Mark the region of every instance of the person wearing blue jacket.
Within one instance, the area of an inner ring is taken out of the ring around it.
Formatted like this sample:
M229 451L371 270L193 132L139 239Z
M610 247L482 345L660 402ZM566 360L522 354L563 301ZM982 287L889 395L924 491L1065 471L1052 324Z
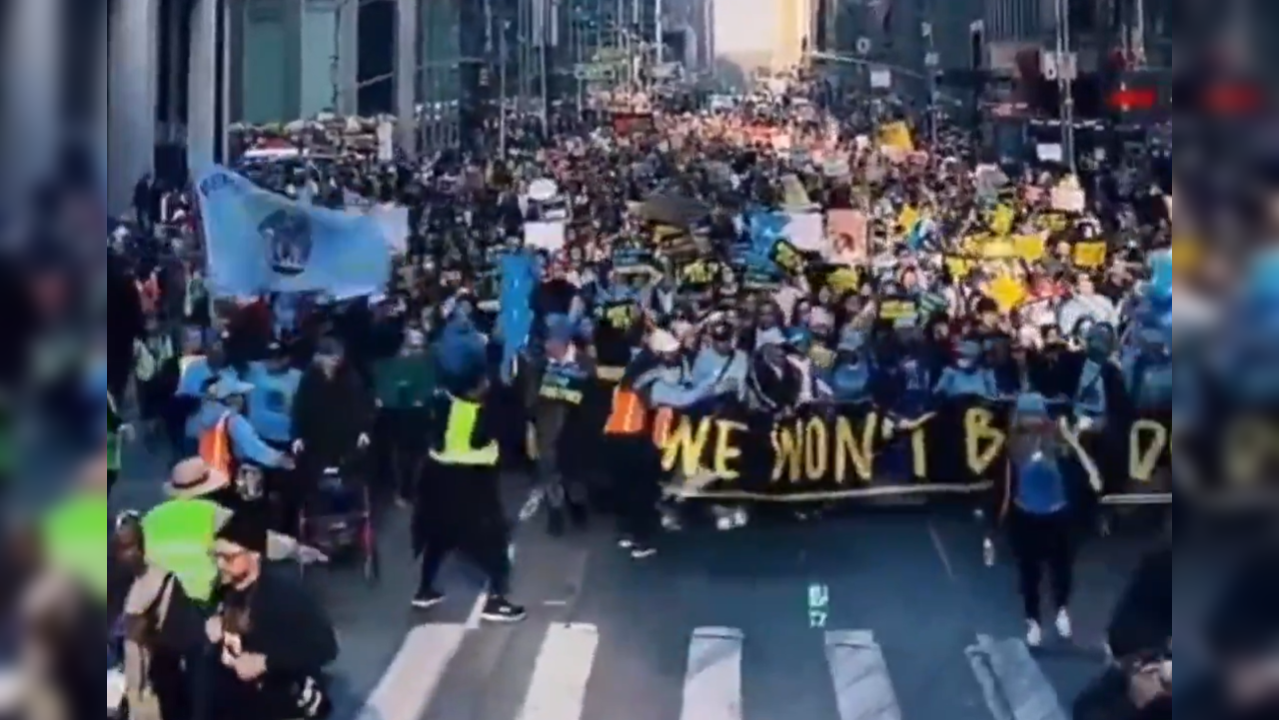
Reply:
M293 441L292 407L302 375L301 371L290 366L288 353L278 342L270 345L270 355L268 360L250 363L245 380L254 387L248 396L248 418L259 436L268 444L281 451L287 450Z
M248 396L255 390L253 385L236 379L224 378L209 388L210 401L204 404L196 418L200 434L213 430L225 415L230 414L227 429L230 441L232 455L237 463L251 463L266 469L294 469L294 462L292 457L271 447L259 434L245 414Z
M1033 648L1043 643L1041 586L1046 571L1052 593L1056 631L1061 638L1068 639L1074 635L1069 606L1073 590L1073 525L1077 510L1088 492L1080 492L1077 469L1082 467L1092 494L1101 493L1101 478L1096 466L1064 419L1056 421L1050 413L1047 400L1039 393L1023 393L1016 400L1008 442L1008 484L1004 492L1000 518L1007 529L1009 543L1016 562L1027 627L1026 642Z
M183 440L180 455L185 458L197 455L199 439L203 430L200 420L202 411L212 403L208 395L209 388L222 380L239 380L238 373L226 363L224 354L219 346L214 345L205 356L194 358L182 368L175 396L175 401L184 407L179 408L185 417Z

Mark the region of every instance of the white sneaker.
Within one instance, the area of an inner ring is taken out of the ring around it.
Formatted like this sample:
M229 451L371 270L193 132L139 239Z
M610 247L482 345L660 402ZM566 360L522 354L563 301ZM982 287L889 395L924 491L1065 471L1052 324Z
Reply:
M749 514L745 508L736 508L731 515L731 522L734 529L738 529L746 527L749 522Z
M1063 639L1071 639L1073 636L1073 627L1069 612L1065 609L1061 609L1056 617L1055 626L1059 637Z
M725 532L733 530L735 526L731 515L723 515L716 518L716 526L718 531Z
M629 538L623 538L618 540L618 548L625 550L629 550L634 549L635 545L634 541Z
M1028 621L1028 628L1026 638L1026 642L1030 647L1035 648L1042 646L1043 640L1043 633L1040 624L1036 621Z

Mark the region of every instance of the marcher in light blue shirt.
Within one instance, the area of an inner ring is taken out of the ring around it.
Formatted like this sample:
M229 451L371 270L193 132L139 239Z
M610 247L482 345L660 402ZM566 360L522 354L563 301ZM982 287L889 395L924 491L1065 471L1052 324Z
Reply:
M177 390L175 394L177 398L195 401L200 404L188 415L184 428L184 434L187 445L184 454L190 456L195 454L202 428L200 420L204 407L210 404L207 387L222 380L239 380L238 373L224 363L220 350L215 347L207 356L194 359L184 370L180 376Z
M294 465L292 457L272 448L262 439L244 414L248 396L254 389L253 385L234 379L224 378L210 388L211 401L205 403L197 417L201 434L210 431L229 413L228 430L232 455L237 462L250 462L263 468L280 469L292 469Z
M289 356L277 342L270 347L271 357L265 361L251 363L246 380L253 388L248 397L248 418L259 435L266 441L279 447L291 444L294 439L292 432L292 406L302 375L301 371L289 366Z

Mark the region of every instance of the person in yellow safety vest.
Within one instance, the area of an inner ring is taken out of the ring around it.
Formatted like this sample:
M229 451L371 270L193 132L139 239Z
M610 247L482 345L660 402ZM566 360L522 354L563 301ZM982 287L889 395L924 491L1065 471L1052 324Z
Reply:
M263 468L291 470L295 467L293 458L270 447L258 434L244 414L247 394L254 389L252 385L233 378L224 377L212 386L209 392L212 402L207 403L200 413L199 455L212 472L230 479L235 478L236 464L243 461L251 462Z
M216 563L212 554L216 534L236 512L233 507L240 505L231 479L213 471L201 458L192 458L176 465L166 488L167 500L148 512L142 521L149 561L159 568L176 576L189 598L206 606L211 600L218 574ZM289 537L272 532L268 534L267 559L276 561L295 560L306 564L327 561L323 554Z
M458 377L449 378L450 393L438 395L431 404L428 426L432 431L428 460L418 480L412 530L415 553L421 557L419 588L411 604L422 611L444 602L444 596L434 586L435 579L448 555L459 550L489 576L488 594L481 613L485 621L511 623L525 619L525 609L508 601L511 569L511 537L499 495L499 448L493 432L494 419L486 407L487 385L482 366L464 368Z

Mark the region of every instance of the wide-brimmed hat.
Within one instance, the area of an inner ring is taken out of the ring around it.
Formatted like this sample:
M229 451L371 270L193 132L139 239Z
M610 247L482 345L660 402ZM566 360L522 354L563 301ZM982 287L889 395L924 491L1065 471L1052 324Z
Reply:
M198 498L228 487L232 479L220 472L214 472L202 458L197 457L184 460L176 465L165 488L166 494L172 498Z

